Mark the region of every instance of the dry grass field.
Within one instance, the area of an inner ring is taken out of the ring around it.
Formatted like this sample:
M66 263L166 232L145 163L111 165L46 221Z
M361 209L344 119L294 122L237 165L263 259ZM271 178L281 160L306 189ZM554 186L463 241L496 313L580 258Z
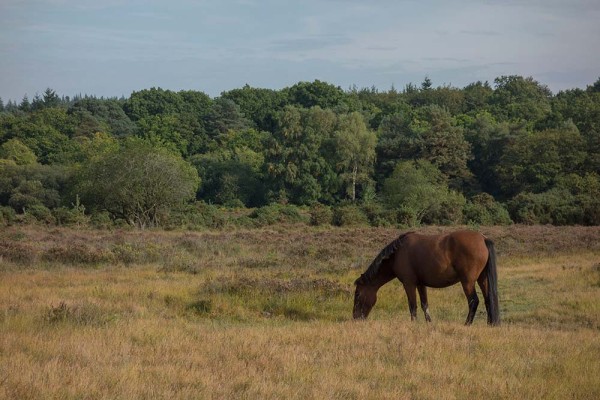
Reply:
M396 281L384 287L368 321L351 321L353 283L383 246L400 234L398 230L379 228L315 228L300 225L251 230L198 232L73 230L38 227L10 227L0 231L0 399L238 399L316 398L321 399L442 399L482 398L493 399L600 399L600 228L521 226L481 228L497 245L502 326L487 327L483 303L472 327L462 326L468 308L460 286L430 291L431 324L427 324L419 310L419 320L411 324L404 292ZM430 227L419 230L430 233L448 231L453 228Z

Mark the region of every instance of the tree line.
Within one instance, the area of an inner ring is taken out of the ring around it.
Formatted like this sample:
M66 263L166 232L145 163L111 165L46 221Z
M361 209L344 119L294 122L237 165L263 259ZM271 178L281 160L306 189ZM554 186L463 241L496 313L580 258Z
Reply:
M491 84L477 81L462 88L433 85L428 77L420 85L410 84L403 89L343 88L317 80L276 90L243 86L213 98L200 91L173 91L154 88L134 92L127 98L99 98L92 96L59 97L51 88L29 100L0 102L0 215L4 222L27 218L58 223L93 217L108 223L117 221L138 226L155 226L186 219L213 204L233 209L270 207L274 205L307 206L316 223L325 214L326 220L363 219L373 224L403 225L465 223L484 224L521 223L600 225L600 78L585 89L564 90L555 94L531 77L500 76Z

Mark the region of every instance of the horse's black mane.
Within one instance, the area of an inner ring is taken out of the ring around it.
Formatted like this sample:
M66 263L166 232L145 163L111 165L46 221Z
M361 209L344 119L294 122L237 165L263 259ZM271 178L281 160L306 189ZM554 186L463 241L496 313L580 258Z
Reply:
M383 249L380 252L370 265L366 271L354 282L355 285L360 284L366 284L370 283L375 276L376 276L383 261L387 259L394 254L405 238L409 234L413 232L406 232L390 243Z

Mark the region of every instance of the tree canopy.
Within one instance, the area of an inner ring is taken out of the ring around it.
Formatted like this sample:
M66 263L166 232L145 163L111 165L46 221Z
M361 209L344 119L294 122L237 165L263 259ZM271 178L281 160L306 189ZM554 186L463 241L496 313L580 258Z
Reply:
M50 87L31 98L0 101L0 207L11 207L19 216L36 207L50 212L72 206L77 199L89 214L109 212L110 218L141 226L157 225L168 219L168 214L198 201L229 206L262 207L274 202L301 206L362 207L372 223L447 223L453 222L498 223L509 221L528 223L596 224L600 215L597 192L600 182L600 78L583 89L570 89L553 94L546 85L526 76L500 76L491 83L476 81L462 88L447 85L435 86L432 76L418 84L410 83L403 90L352 87L347 90L323 81L301 82L279 90L243 86L212 98L201 91L152 88L134 92L127 98L61 97Z

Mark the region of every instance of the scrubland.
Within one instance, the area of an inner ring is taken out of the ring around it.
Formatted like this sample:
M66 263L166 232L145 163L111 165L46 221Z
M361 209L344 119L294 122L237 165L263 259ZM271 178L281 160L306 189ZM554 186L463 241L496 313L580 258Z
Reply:
M98 230L34 227L9 227L0 231L0 398L31 399L231 398L450 399L467 398L600 399L600 227L513 226L481 228L497 245L502 326L488 328L482 306L472 327L462 326L468 309L460 286L428 291L433 324L426 324L420 312L418 321L411 323L405 296L397 281L382 288L377 304L368 321L351 321L353 282L383 247L401 232L386 228L314 228L299 224L247 230L194 232L170 231ZM448 231L456 228L429 227L418 230L429 233Z

